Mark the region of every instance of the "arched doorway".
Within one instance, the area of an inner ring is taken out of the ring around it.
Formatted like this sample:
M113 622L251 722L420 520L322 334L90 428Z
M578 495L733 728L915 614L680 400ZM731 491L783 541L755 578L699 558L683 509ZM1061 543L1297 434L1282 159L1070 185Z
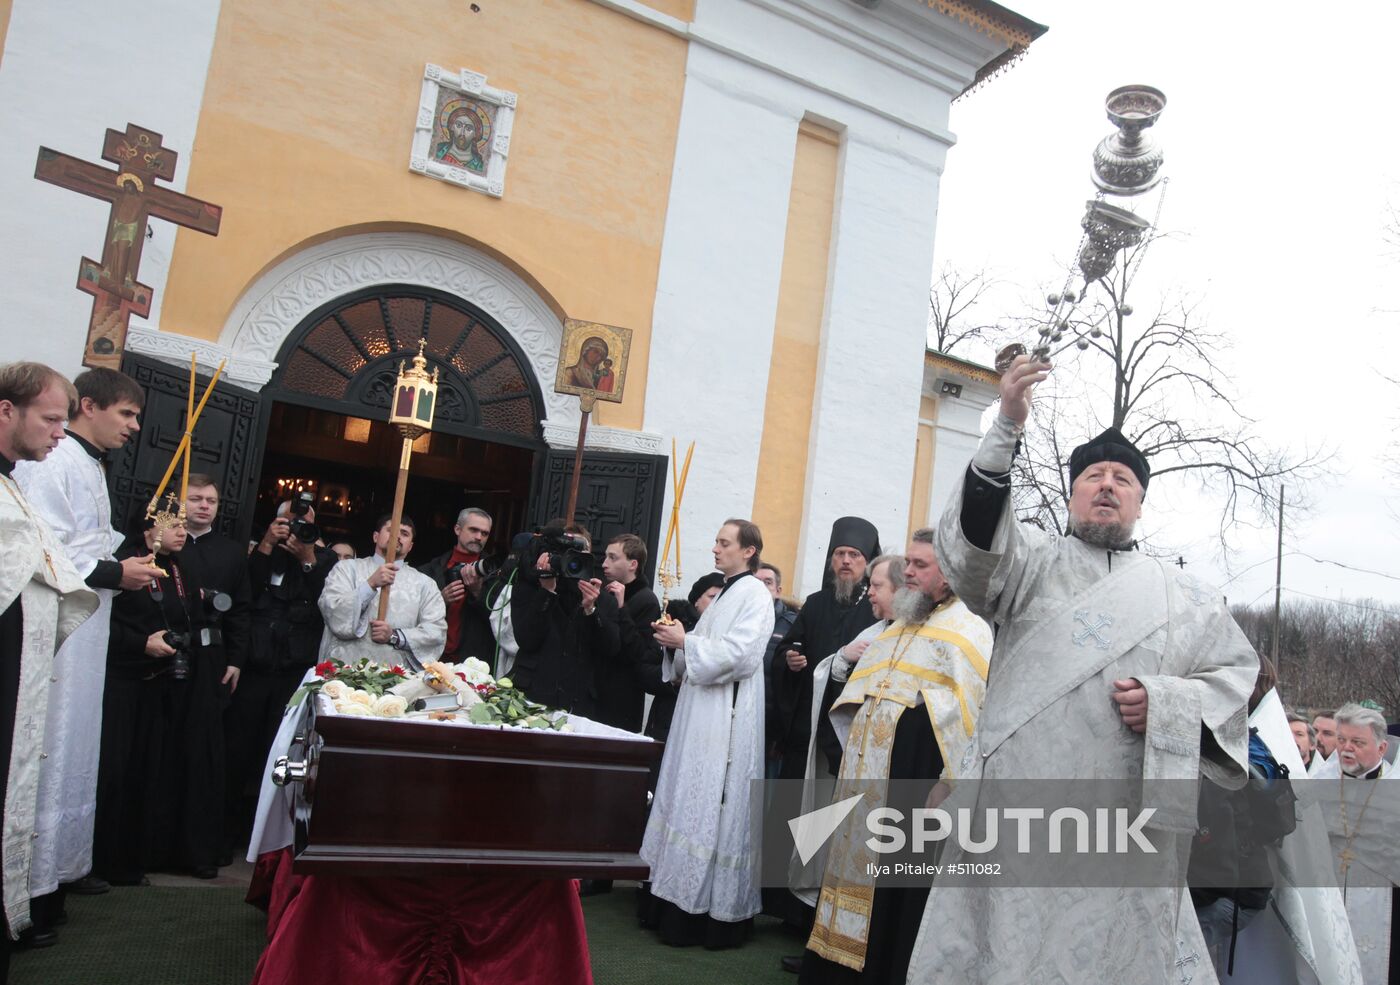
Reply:
M496 550L504 549L508 536L564 512L580 420L576 398L552 392L563 323L541 291L500 260L457 240L422 232L373 232L330 237L290 253L260 274L230 312L217 343L159 331L132 330L122 366L148 393L141 433L114 457L110 471L116 523L123 526L141 516L184 430L190 354L199 356L199 393L220 361L227 365L194 436L194 468L214 476L223 496L216 528L234 537L257 537L274 507L261 495L265 478L305 479L322 466L354 465L351 488L373 488L376 498L364 508L372 511L388 500L401 445L387 428L383 393L400 359L416 352L418 338L428 339L427 354L453 379L454 405L443 404L426 452L415 456L409 503L421 487L428 500L414 517L421 531L447 537L463 496L479 491L508 512L497 520ZM657 548L667 466L658 435L594 425L589 427L577 515L593 532L597 551L617 532L637 532ZM530 469L520 462L533 462L528 510L521 515L520 477ZM420 540L412 560L427 560L432 539ZM509 486L487 484L485 476L512 476ZM366 539L346 524L358 549Z
M264 452L252 507L255 530L272 518L277 504L300 490L312 492L326 541L345 539L362 552L375 518L390 510L401 441L398 432L384 422L398 365L416 354L421 338L429 364L440 372L439 402L433 432L417 442L405 510L419 526L414 558L421 561L450 547L455 516L463 506L479 506L495 516L498 548L510 532L525 528L536 455L547 448L540 434L545 402L527 358L507 331L482 310L453 294L419 285L390 283L354 291L319 306L288 334L276 359L278 366L263 393Z

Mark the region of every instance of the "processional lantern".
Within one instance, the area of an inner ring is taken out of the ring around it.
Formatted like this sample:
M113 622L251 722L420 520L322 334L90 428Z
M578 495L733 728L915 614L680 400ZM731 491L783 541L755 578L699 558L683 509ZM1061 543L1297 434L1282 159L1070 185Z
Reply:
M1083 287L1075 291L1076 272L1071 270L1061 291L1047 296L1048 318L1038 329L1039 337L1031 356L1044 362L1071 345L1087 350L1091 339L1103 335L1098 322L1076 329L1068 318L1076 303L1084 299L1089 287L1112 272L1121 254L1139 245L1156 222L1146 220L1128 208L1103 201L1108 196L1132 198L1162 184L1163 151L1150 135L1143 133L1155 124L1167 102L1161 90L1145 85L1129 85L1111 91L1105 102L1108 119L1117 129L1098 143L1093 154L1092 180L1099 193L1088 202L1080 224L1083 234L1076 254L1077 274L1083 278ZM1014 357L1024 352L1023 346L1008 346L997 358L997 370L1004 372ZM1128 316L1132 310L1123 304L1117 313ZM1074 336L1064 342L1066 331ZM1156 206L1160 213L1161 196Z
M400 463L390 526L391 532L384 554L386 564L393 564L398 554L398 534L401 522L414 440L431 431L437 399L439 371L436 367L429 374L424 353L426 340L420 338L417 353L408 369L401 360L390 407L389 423L399 429L403 438ZM381 622L386 618L389 602L390 586L380 588L378 618Z

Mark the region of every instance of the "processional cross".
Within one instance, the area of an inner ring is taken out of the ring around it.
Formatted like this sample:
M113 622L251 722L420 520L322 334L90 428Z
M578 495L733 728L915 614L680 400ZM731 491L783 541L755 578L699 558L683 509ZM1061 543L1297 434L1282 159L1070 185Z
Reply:
M162 145L162 135L130 123L125 132L107 129L101 158L118 166L115 171L41 146L34 177L110 203L111 208L101 262L83 256L76 288L94 297L83 362L84 366L118 369L131 315L148 316L153 289L136 281L148 218L153 216L212 235L218 235L222 208L154 184L157 179L169 182L174 178L178 154Z

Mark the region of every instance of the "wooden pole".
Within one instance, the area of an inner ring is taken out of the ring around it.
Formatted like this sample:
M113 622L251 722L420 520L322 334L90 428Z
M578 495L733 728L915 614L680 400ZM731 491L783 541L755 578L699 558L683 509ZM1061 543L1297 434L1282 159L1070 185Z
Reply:
M589 418L594 405L594 399L590 397L580 397L581 419L576 452L565 514L566 523L573 523L576 510L586 436Z
M1281 596L1281 568L1283 549L1283 529L1284 487L1280 486L1280 493L1278 527L1278 539L1276 569L1276 581L1275 604L1273 622L1272 660L1275 672L1281 679L1279 635L1280 631Z
M404 437L390 525L392 534L385 549L385 564L392 564L397 557L398 537L401 523L413 443L413 439ZM390 586L386 585L380 589L378 620L383 622L386 618L389 604Z

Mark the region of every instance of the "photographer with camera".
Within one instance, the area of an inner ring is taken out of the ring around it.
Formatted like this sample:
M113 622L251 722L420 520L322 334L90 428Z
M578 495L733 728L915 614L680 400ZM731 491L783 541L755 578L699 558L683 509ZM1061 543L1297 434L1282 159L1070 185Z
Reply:
M321 535L312 504L315 495L305 492L278 505L277 514L246 562L252 603L250 642L240 683L224 716L227 782L225 844L227 857L236 854L249 836L266 757L279 725L285 705L300 683L306 670L316 664L324 623L317 604L329 572L339 559L331 549L317 545Z
M147 519L143 534L128 541L117 557L154 554L164 574L140 590L122 593L114 600L103 708L93 867L108 882L119 885L143 885L148 871L186 871L200 878L214 878L220 849L224 786L223 730L220 709L227 665L219 622L233 605L229 595L206 588L182 556L188 534L183 524L159 528Z
M231 605L216 617L214 626L222 632L228 667L222 680L229 694L236 692L248 642L250 619L250 599L246 568L248 551L246 543L213 530L220 504L219 485L211 475L192 472L188 477L185 504L188 539L181 553L185 569L193 573L203 587L229 596Z
M459 513L454 529L457 541L453 548L423 565L418 570L432 579L441 591L446 610L447 630L444 658L455 663L474 656L492 665L497 643L492 632L490 614L485 601L487 586L501 567L495 558L483 555L494 524L490 515L480 508L468 507Z
M588 532L581 527L554 522L532 538L519 563L511 597L511 622L519 649L511 673L511 680L532 699L548 706L589 716L593 709L589 697L593 677L590 651L602 582L595 576Z

